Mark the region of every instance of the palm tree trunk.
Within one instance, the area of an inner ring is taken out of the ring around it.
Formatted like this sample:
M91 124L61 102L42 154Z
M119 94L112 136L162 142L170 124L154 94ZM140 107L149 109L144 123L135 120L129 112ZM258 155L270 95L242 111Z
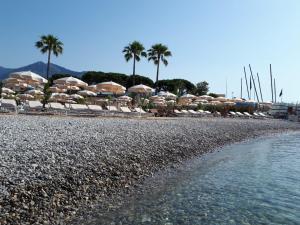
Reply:
M50 63L50 61L51 52L50 48L48 52L48 56L47 69L47 80L49 77Z
M158 62L157 67L156 82L155 86L156 86L155 90L155 94L157 94L158 90L157 91L158 87L158 83L159 73L160 61L160 57L157 58L159 59Z
M134 55L133 68L133 87L135 84L135 66L136 62L136 58Z

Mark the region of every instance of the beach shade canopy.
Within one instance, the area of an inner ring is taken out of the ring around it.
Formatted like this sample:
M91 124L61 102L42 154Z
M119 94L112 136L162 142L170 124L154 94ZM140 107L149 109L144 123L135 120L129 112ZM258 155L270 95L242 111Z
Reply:
M29 90L24 93L29 94L34 96L37 95L44 95L44 93L42 91L38 90Z
M24 71L20 72L14 72L9 75L10 78L15 78L19 79L24 80L27 82L31 82L30 81L34 82L34 81L38 83L45 84L49 81L48 80L37 74L30 71Z
M49 90L53 93L63 93L67 92L67 89L62 89L55 86L51 86L53 87L49 87Z
M7 83L14 84L24 82L20 79L16 78L8 78L2 81L4 82L2 83L7 84Z
M102 89L106 91L107 92L115 93L116 94L120 94L125 92L126 88L119 84L111 81L109 82L103 82L96 85L97 89L98 90Z
M128 96L121 96L116 99L119 101L129 102L132 101L132 98Z
M152 93L154 91L151 87L141 84L140 85L136 85L129 88L128 91L128 92L135 93L143 93L147 94L148 93Z
M9 94L13 94L16 93L12 90L8 88L3 87L2 89L2 93Z
M34 96L29 94L21 94L17 95L17 97L23 100L30 100L34 99Z
M76 78L72 77L64 77L53 81L54 84L58 84L68 86L86 87L88 86L88 84Z
M214 97L207 95L203 95L196 98L206 100L210 101L214 99Z
M97 86L95 85L91 85L84 88L86 89L86 90L94 92L97 92Z
M158 94L158 96L165 97L166 99L170 99L174 100L178 97L176 95L170 92L168 92L160 91Z
M1 93L1 97L7 97L9 95L6 93Z
M76 99L83 99L85 98L78 94L73 94L69 96L71 97L69 98Z
M63 93L52 93L51 96L51 98L61 98L66 99L71 97L67 94Z
M197 97L194 95L190 94L186 94L182 96L181 95L180 99L194 99Z
M94 92L86 90L81 90L83 91L78 91L77 94L78 94L85 97L92 96L96 96L98 95Z
M227 99L224 97L218 97L214 99L214 100L222 102L227 102Z
M222 102L214 100L215 101L211 101L210 104L214 105L218 105L222 104Z
M240 98L236 98L232 100L235 102L244 102L244 100Z

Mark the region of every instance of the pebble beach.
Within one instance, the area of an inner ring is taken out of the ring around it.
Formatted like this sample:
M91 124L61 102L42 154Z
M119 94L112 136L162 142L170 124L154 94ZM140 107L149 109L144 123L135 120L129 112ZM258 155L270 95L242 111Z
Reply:
M132 194L145 178L149 177L161 170L179 165L189 159L200 156L224 145L273 133L300 130L300 124L285 121L269 119L261 120L256 119L220 118L170 118L158 119L154 118L144 119L61 117L10 115L0 115L0 224L76 224L76 218L83 217L85 212L98 208L109 210L114 210L122 204L120 196Z

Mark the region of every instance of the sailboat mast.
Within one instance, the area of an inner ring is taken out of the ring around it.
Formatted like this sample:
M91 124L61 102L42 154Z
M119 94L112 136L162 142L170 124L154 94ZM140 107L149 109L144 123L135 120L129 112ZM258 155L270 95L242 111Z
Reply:
M246 85L247 89L248 98L250 101L250 96L248 84L246 72L245 65L244 67L244 72Z
M272 100L272 104L274 102L273 89L273 81L272 70L271 63L270 65L270 76L271 86Z
M258 72L257 74L258 81L260 92L261 100L263 103L263 97L262 93L260 80Z
M257 92L256 86L253 75L250 63L249 65L251 76L253 83L256 96L257 100L258 104L259 102L259 100Z
M243 96L243 78L241 78L241 93L240 97L242 100Z

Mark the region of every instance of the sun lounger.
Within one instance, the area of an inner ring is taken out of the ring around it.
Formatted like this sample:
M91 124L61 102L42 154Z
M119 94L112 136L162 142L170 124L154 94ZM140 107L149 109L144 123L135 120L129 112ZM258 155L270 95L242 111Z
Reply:
M204 110L200 110L202 109L198 110L199 113L204 113Z
M175 114L182 114L182 112L176 109L174 111Z
M65 106L60 103L52 102L53 103L49 103L49 109L56 110L66 110Z
M85 111L89 109L86 105L82 104L70 104L70 109L72 110L81 111Z
M232 117L236 117L237 115L235 112L231 111L229 111L229 115Z
M135 108L134 110L139 113L147 113L141 108Z
M39 101L29 101L28 104L28 109L31 110L39 110L43 109L43 104Z
M245 115L240 112L236 112L236 115L240 117L245 117Z
M188 110L189 113L194 114L201 114L195 111L190 109L191 110Z
M114 112L119 111L116 106L107 106L107 107L109 111L113 111Z
M125 113L132 113L132 111L127 107L120 107L120 110Z
M14 99L3 99L1 100L0 98L0 107L1 111L6 112L16 112L17 107L16 102Z
M102 112L103 110L101 106L97 105L88 105L88 109L94 112Z
M243 112L245 113L243 114L249 118L251 118L253 116L247 112Z
M267 117L265 114L260 112L259 114L258 112L259 115L263 117Z
M185 114L189 114L190 113L186 110L182 109L181 112Z

